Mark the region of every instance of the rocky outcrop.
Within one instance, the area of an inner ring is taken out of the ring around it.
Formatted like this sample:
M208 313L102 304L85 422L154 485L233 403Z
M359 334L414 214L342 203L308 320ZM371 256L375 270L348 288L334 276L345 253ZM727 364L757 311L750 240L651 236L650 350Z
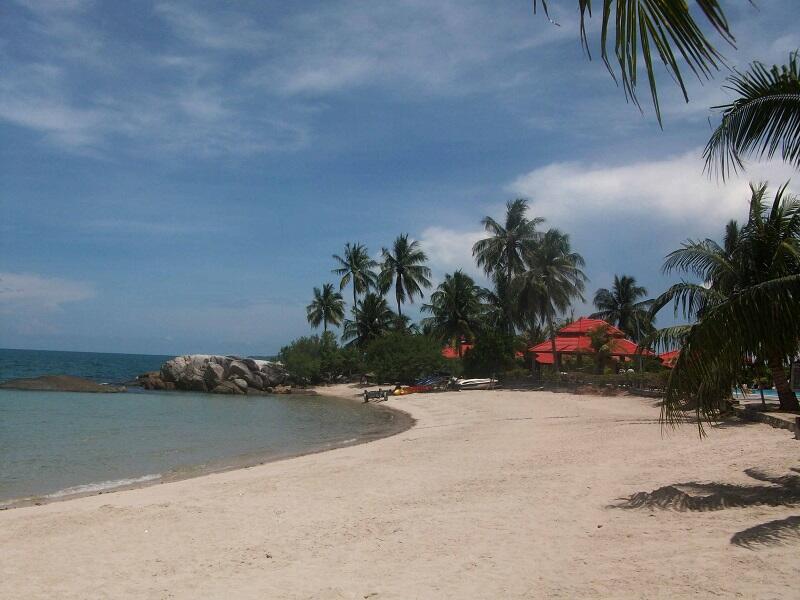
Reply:
M209 355L186 355L176 357L163 364L159 372L147 373L139 376L138 380L145 389L175 389L226 394L260 393L268 392L287 381L288 375L282 363L231 356Z

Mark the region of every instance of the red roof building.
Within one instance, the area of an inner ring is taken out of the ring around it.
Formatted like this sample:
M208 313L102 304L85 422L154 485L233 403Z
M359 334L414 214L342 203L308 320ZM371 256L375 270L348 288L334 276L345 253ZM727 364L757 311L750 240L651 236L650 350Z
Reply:
M582 317L576 321L567 325L559 330L555 338L556 354L590 354L594 352L590 340L589 333L599 327L606 327L613 340L611 344L611 355L618 357L630 357L639 354L640 350L637 344L625 338L624 332L612 325L602 320ZM547 340L528 349L537 363L551 365L555 363L552 347L552 340ZM653 355L650 351L642 348L641 355Z
M459 355L458 351L455 347L448 346L442 349L442 356L447 359L453 359L462 358L467 351L473 347L473 344L465 343L461 343L461 355Z
M661 361L663 366L669 368L673 368L680 352L680 350L672 350L658 355L658 357Z

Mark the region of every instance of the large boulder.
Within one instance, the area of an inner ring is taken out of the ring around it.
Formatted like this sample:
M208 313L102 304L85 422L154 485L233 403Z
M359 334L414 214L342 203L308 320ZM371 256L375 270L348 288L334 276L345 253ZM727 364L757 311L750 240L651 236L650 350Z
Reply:
M245 392L237 386L234 382L230 381L224 381L212 389L212 393L219 394L243 395Z
M244 360L232 360L228 367L228 379L232 380L236 378L242 379L246 382L248 387L259 389L263 389L263 383L260 376L253 372Z
M265 382L265 386L273 387L285 383L288 379L288 373L282 364L277 362L263 361L259 361L264 363L260 365L260 372L263 377Z
M223 366L215 362L209 362L203 375L204 380L208 389L212 390L224 381L225 371Z
M204 378L200 375L192 375L181 381L181 389L192 391L204 392L208 391Z

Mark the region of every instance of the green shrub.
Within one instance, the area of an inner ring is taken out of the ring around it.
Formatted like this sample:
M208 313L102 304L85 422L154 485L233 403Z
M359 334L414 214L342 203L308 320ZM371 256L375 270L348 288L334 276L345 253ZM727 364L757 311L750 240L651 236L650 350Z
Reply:
M402 332L395 332L373 340L367 347L365 355L367 369L375 374L378 381L386 383L412 383L419 378L438 371L447 370L449 361L441 355L441 347L439 343L429 336Z
M514 352L514 339L491 331L485 331L478 336L473 347L464 354L463 362L465 375L472 378L481 377L488 377L515 367Z
M292 380L298 383L311 384L333 381L340 376L350 376L363 371L363 362L359 351L353 348L343 348L339 347L334 336L330 331L320 336L301 337L281 349L279 358L286 368Z

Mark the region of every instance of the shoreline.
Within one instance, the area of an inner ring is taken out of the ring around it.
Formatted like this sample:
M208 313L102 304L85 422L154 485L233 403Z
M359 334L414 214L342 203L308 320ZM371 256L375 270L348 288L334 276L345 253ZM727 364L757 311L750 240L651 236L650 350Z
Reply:
M69 501L86 497L106 495L204 477L211 475L252 468L267 464L373 442L388 437L397 435L414 427L416 421L408 412L386 405L374 406L375 410L384 411L392 415L391 422L380 432L363 434L358 437L329 443L298 452L276 453L265 454L258 452L218 459L210 463L198 465L180 465L165 473L137 475L118 480L91 482L86 484L80 484L38 496L0 500L0 512L35 506L41 506ZM324 393L325 387L311 388L321 397L358 401L355 395L348 395L336 388L336 393ZM108 487L70 493L62 493L68 490L117 483L121 484Z
M766 473L776 481L797 469L797 441L786 431L731 420L710 428L704 440L689 425L661 437L656 403L648 399L496 390L410 395L390 399L391 408L406 410L418 423L404 433L363 444L162 485L0 513L0 575L12 598L144 597L333 598L588 598L795 597L800 536L777 539L758 533L794 520L800 499L789 493L785 501L769 504L777 484L751 476ZM626 508L623 502L641 494L658 498L676 486L721 498L720 507L710 510L646 504ZM355 388L321 388L327 395L355 397ZM727 497L745 491L745 502L728 506Z

